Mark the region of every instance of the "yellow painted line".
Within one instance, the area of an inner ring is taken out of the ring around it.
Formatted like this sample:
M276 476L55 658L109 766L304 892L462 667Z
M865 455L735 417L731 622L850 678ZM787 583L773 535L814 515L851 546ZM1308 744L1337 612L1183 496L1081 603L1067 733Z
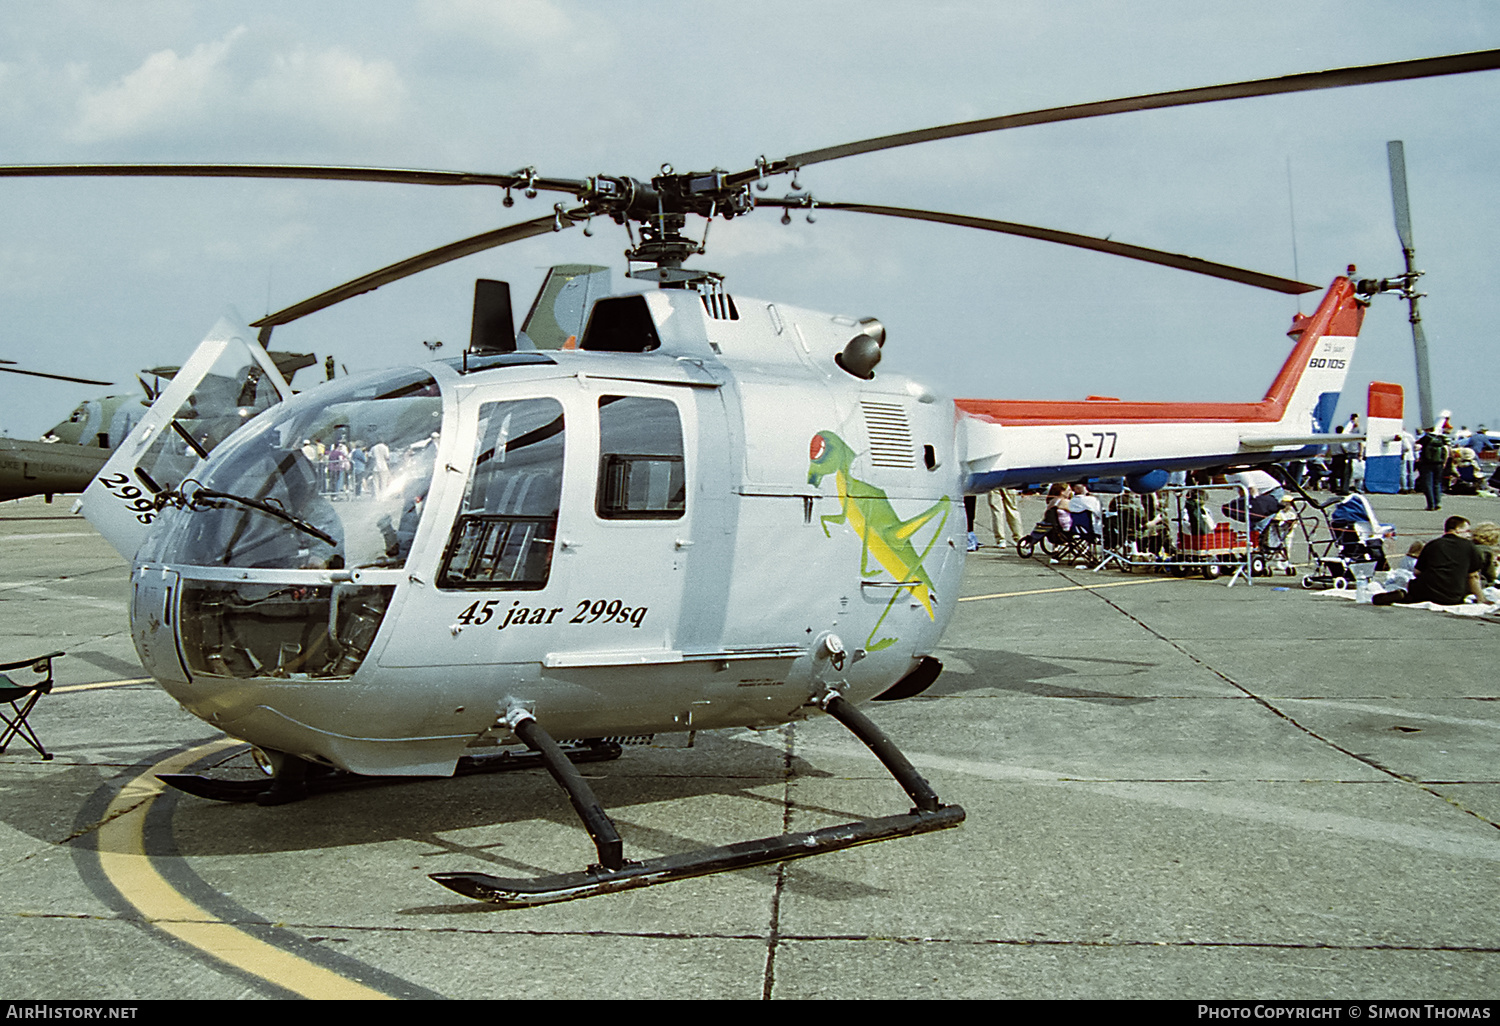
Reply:
M50 693L54 694L83 691L109 688L144 683L154 683L154 678L139 678L54 687Z
M1169 583L1181 583L1180 579L1162 578L1160 579L1125 581L1086 585L1079 585L1022 591L961 597L956 601L966 602L1002 598L1083 590L1093 590L1112 587Z
M158 872L145 848L144 827L151 806L165 787L155 774L177 772L209 755L243 743L226 737L163 760L129 782L110 805L99 833L99 859L103 872L120 894L153 926L231 966L306 998L354 1000L385 999L389 997L265 942L212 915L183 896Z

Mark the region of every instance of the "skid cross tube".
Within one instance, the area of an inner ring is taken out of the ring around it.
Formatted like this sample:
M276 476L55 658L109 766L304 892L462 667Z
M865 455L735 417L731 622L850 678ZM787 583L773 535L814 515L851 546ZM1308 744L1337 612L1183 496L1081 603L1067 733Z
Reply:
M961 807L942 805L931 787L883 733L848 701L833 693L818 703L865 743L889 770L917 806L905 814L851 822L810 831L784 834L641 861L625 860L620 849L618 833L584 781L563 759L561 766L549 759L546 765L568 794L599 849L600 863L582 871L537 878L501 878L482 873L464 872L430 874L432 880L468 897L509 908L528 907L653 885L674 880L781 862L877 841L958 826L967 815ZM556 744L534 720L528 718L512 727L514 734L546 758L546 746Z

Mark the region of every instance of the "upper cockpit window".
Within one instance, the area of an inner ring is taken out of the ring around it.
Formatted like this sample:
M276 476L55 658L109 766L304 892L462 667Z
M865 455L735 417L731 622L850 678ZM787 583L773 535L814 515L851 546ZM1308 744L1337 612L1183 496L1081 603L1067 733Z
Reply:
M172 511L171 523L150 537L139 557L145 561L266 568L325 569L404 566L433 476L442 422L442 401L436 381L423 370L410 369L328 383L302 394L264 415L213 455L201 482L205 489L233 496L212 507ZM255 504L277 506L291 517L276 516Z

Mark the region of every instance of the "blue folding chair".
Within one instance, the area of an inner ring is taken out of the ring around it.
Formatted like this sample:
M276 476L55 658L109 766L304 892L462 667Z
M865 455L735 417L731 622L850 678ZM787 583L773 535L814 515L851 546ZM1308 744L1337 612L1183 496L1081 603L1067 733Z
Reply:
M0 664L0 671L8 671L27 667L44 678L30 684L18 683L5 673L0 672L0 702L10 703L12 716L0 709L0 720L6 727L0 737L0 753L4 753L12 739L18 736L39 753L44 761L54 757L46 751L35 732L28 722L28 717L41 696L50 693L53 685L52 660L66 653L58 651L45 655L20 661Z

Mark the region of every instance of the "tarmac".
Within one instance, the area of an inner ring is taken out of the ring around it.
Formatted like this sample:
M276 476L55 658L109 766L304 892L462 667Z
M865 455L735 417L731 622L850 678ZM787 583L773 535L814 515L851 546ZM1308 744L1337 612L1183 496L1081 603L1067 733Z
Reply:
M526 910L503 910L461 899L426 878L431 872L481 869L516 876L581 869L595 854L562 792L543 771L416 783L324 796L281 808L218 804L163 789L153 774L185 765L249 765L244 748L188 714L145 679L129 637L129 568L62 499L0 503L0 663L58 649L57 686L30 717L53 760L14 740L0 762L0 998L16 1001L284 998L1128 999L1494 1002L1500 984L1500 619L1370 605L1301 589L1294 577L1242 583L1077 568L986 546L973 556L941 656L946 670L924 695L866 709L947 801L968 810L961 827L791 862ZM779 729L666 736L583 770L620 827L628 855L667 853L906 810L910 803L870 753L832 719L824 717ZM1409 495L1372 497L1405 540L1435 536L1448 513L1500 521L1500 499L1449 497L1441 513Z

